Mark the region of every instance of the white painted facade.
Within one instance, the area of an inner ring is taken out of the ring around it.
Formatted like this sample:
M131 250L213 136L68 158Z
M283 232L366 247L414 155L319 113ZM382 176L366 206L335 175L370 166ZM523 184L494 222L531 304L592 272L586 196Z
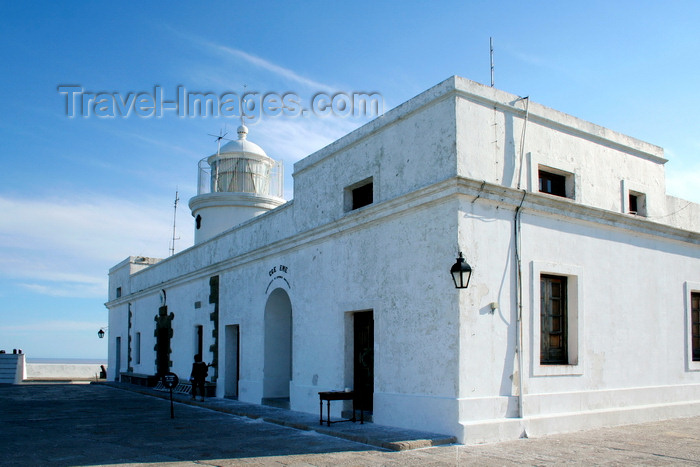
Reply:
M370 310L373 318L373 422L449 434L466 443L500 440L594 427L700 414L700 362L691 358L691 295L700 292L700 205L666 195L663 149L459 77L452 77L295 164L293 202L272 204L242 218L214 212L218 230L195 235L195 246L164 260L132 256L109 270L109 380L122 374L156 374L155 321L164 296L172 328L170 370L187 379L197 347L197 325L202 327L204 362L216 362L209 379L216 383L216 397L235 396L251 404L288 397L291 410L318 413L318 392L354 387L353 323ZM540 363L540 276L566 277L568 352L565 364ZM460 250L474 270L468 289L455 289L448 272ZM564 175L566 197L539 192L539 170ZM352 210L353 189L371 182L372 203ZM189 201L194 216L203 204L199 195ZM631 193L637 198L637 214L630 214Z

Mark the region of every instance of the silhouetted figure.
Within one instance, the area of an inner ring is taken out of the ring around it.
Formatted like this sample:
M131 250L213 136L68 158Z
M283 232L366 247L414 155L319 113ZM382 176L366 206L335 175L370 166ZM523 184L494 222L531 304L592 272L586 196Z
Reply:
M104 365L100 365L100 373L99 378L102 379L106 379L107 375L106 373L106 369Z
M199 389L200 401L204 401L205 392L205 382L208 372L208 365L202 361L202 357L199 353L194 356L194 361L190 377L192 388L191 396L193 400L196 398L197 389Z

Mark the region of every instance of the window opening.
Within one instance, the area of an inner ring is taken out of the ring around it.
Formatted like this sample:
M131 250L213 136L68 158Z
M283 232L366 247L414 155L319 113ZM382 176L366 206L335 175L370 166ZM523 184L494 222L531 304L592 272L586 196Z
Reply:
M373 183L371 182L367 184L356 188L352 190L352 210L360 208L373 203Z
M692 338L692 361L700 361L700 292L691 292L691 316Z
M344 192L344 210L347 212L358 209L371 204L374 202L373 183L373 178L369 176L369 178L345 187Z
M538 173L539 183L539 190L540 192L563 197L567 197L566 192L566 176L564 175L549 172L540 169Z
M637 204L638 199L636 195L632 194L629 194L629 212L632 214L637 214L638 208L638 202Z
M646 216L646 198L644 194L636 192L629 191L628 196L628 210L629 214L637 215L642 216Z
M116 290L116 298L120 298L122 294L122 289L121 287L117 287Z
M541 304L540 364L568 364L567 345L567 305L566 301L567 277L542 275L540 281L541 291L540 296Z

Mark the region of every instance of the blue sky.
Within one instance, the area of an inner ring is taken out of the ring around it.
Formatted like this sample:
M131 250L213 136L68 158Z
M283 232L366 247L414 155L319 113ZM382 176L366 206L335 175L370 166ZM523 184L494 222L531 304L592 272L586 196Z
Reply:
M700 2L694 1L605 1L575 2L549 1L380 2L103 2L0 2L0 81L2 92L0 137L0 349L22 348L29 357L105 358L107 339L98 339L95 332L106 323L107 269L130 255L166 257L169 252L175 189L180 191L176 252L193 244L193 224L186 201L196 194L197 161L217 150L213 135L224 129L235 134L238 118L196 116L182 119L174 112L144 118L131 112L128 117L66 116L66 96L58 92L59 85L74 85L96 93L152 93L157 85L169 100L181 85L191 91L221 93L229 92L294 93L304 100L319 92L379 92L386 111L454 74L489 84L489 36L495 41L496 87L665 148L667 163L667 192L700 203L700 128L695 114L700 106ZM262 146L271 157L285 162L287 198L291 197L293 163L368 121L364 117L310 116L263 117L249 124L249 139Z

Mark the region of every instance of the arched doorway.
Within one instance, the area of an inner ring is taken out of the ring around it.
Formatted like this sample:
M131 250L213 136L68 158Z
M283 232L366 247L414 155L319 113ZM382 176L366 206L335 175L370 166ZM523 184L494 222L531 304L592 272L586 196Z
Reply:
M265 329L264 354L263 403L282 407L289 408L290 384L292 377L292 311L291 302L286 291L278 288L269 295L265 308L264 325Z

